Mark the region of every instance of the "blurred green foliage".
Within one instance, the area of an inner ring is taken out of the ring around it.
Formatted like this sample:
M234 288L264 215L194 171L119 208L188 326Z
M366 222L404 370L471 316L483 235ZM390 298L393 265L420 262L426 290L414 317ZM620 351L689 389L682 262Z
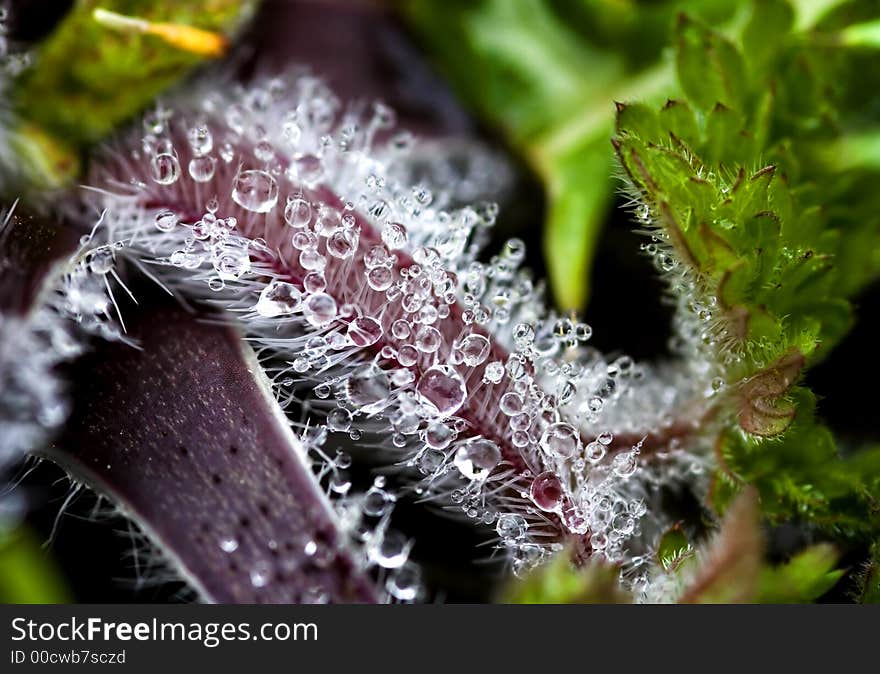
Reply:
M68 603L71 599L58 569L27 528L20 526L10 530L0 529L0 602L10 604Z
M98 8L149 21L175 23L231 36L250 16L256 4L255 0L79 0L54 32L37 47L33 67L25 71L15 82L9 94L10 103L18 118L27 121L17 128L12 141L19 155L29 165L25 172L29 181L48 186L62 185L76 175L82 151L143 109L161 92L206 58L174 46L156 36L109 27L96 20L93 12Z

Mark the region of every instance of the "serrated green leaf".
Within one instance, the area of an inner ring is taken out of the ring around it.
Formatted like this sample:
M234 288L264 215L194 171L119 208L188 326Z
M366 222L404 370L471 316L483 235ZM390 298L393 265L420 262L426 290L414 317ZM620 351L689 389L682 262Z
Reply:
M680 14L676 29L676 63L679 82L692 103L703 111L710 111L718 102L735 109L741 109L746 95L746 75L742 56L734 44L722 35L693 20L685 14Z

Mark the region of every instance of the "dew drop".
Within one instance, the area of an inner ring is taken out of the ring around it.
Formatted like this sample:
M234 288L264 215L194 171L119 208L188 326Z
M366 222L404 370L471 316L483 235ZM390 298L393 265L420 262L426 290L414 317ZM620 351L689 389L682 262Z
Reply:
M375 485L364 494L363 509L364 513L370 516L380 517L387 513L393 504L393 497L380 487Z
M498 517L496 525L496 531L501 538L506 541L514 541L520 539L525 535L527 528L527 522L522 516L517 514L505 513Z
M155 225L158 230L164 232L170 232L175 228L178 222L178 217L173 211L162 211L156 214Z
M382 240L388 248L392 250L402 248L406 243L408 238L406 228L400 223L393 222L387 224L382 228L381 235Z
M352 417L351 413L347 410L343 408L336 408L327 415L327 425L330 430L338 432L343 432L348 431L351 425Z
M160 153L151 159L151 171L152 179L157 183L163 185L170 185L177 181L180 175L180 165L176 155L169 153Z
M347 336L356 346L363 347L374 344L379 341L383 334L382 326L376 319L369 317L360 317L350 322L347 331Z
M440 450L448 447L455 438L457 434L455 430L445 423L436 421L429 424L425 432L425 441L429 448Z
M318 293L310 296L306 301L304 308L304 315L311 324L317 327L325 325L334 320L337 315L337 304L333 297L325 293Z
M471 334L461 341L460 349L464 363L469 366L473 367L482 364L488 356L490 351L490 345L489 341L485 336L478 334Z
M294 313L299 307L301 303L301 293L294 285L283 281L273 280L261 292L256 306L256 310L260 316L270 318Z
M487 479L492 470L501 462L501 452L498 446L492 441L482 438L473 438L466 442L456 451L453 462L455 466L463 476L473 481L481 481Z
M531 499L540 510L547 512L551 512L557 510L561 505L564 494L562 486L557 476L548 470L535 477L528 492Z
M550 455L559 456L565 458L569 458L579 451L581 446L581 442L579 434L573 426L563 422L551 424L544 432L540 441L541 448Z
M425 371L422 375L416 387L416 391L422 403L427 406L428 410L443 417L447 417L453 414L462 406L467 394L465 384L461 377L451 366L437 365Z
M393 280L393 271L387 267L381 266L370 269L366 272L367 282L371 289L378 291L384 291L391 287Z
M278 196L278 186L276 180L268 172L261 170L248 170L239 173L235 178L231 195L233 200L241 207L252 212L263 213L269 212L275 206Z
M238 549L239 545L238 541L234 538L225 538L220 541L219 545L222 551L229 553L235 552Z
M345 259L351 256L357 248L358 239L358 235L356 230L344 228L337 228L329 237L327 241L327 251L336 258Z
M103 275L109 273L113 267L114 259L112 250L107 246L102 246L92 251L89 255L88 262L89 270L94 273Z
M213 157L205 156L199 156L191 159L188 165L188 171L193 180L197 182L208 182L213 178L215 170L216 161Z
M285 207L284 218L288 225L298 228L303 227L310 222L312 213L310 204L304 199L298 197L293 199L289 199Z
M367 414L374 414L384 409L389 403L391 388L387 374L381 369L373 365L368 365L353 373L346 382L346 396L351 405Z
M439 349L442 343L442 337L439 331L435 328L422 325L416 333L414 344L418 350L424 353L434 353Z

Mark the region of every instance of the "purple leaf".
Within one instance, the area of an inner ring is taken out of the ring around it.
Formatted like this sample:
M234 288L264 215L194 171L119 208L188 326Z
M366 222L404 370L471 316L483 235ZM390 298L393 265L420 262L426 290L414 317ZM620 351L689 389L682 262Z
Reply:
M294 435L267 388L253 355L231 328L206 325L169 302L140 306L128 328L140 342L142 351L120 344L105 344L79 362L75 370L75 405L67 428L47 455L76 477L111 497L124 513L136 521L205 600L224 603L375 602L379 596L339 532L336 517L308 467L302 442Z

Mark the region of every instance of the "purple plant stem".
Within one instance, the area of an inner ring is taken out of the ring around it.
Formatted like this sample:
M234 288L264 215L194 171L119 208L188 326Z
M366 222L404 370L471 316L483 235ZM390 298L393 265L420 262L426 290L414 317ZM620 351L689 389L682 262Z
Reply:
M222 603L296 603L320 598L335 602L374 602L379 598L373 584L340 539L335 518L310 471L299 455L302 447L259 379L258 366L244 355L240 338L231 328L206 325L169 302L130 312L130 334L140 340L143 351L120 344L106 344L76 365L74 410L66 430L47 455L75 476L108 495L146 531L205 600ZM317 552L307 553L314 543Z

